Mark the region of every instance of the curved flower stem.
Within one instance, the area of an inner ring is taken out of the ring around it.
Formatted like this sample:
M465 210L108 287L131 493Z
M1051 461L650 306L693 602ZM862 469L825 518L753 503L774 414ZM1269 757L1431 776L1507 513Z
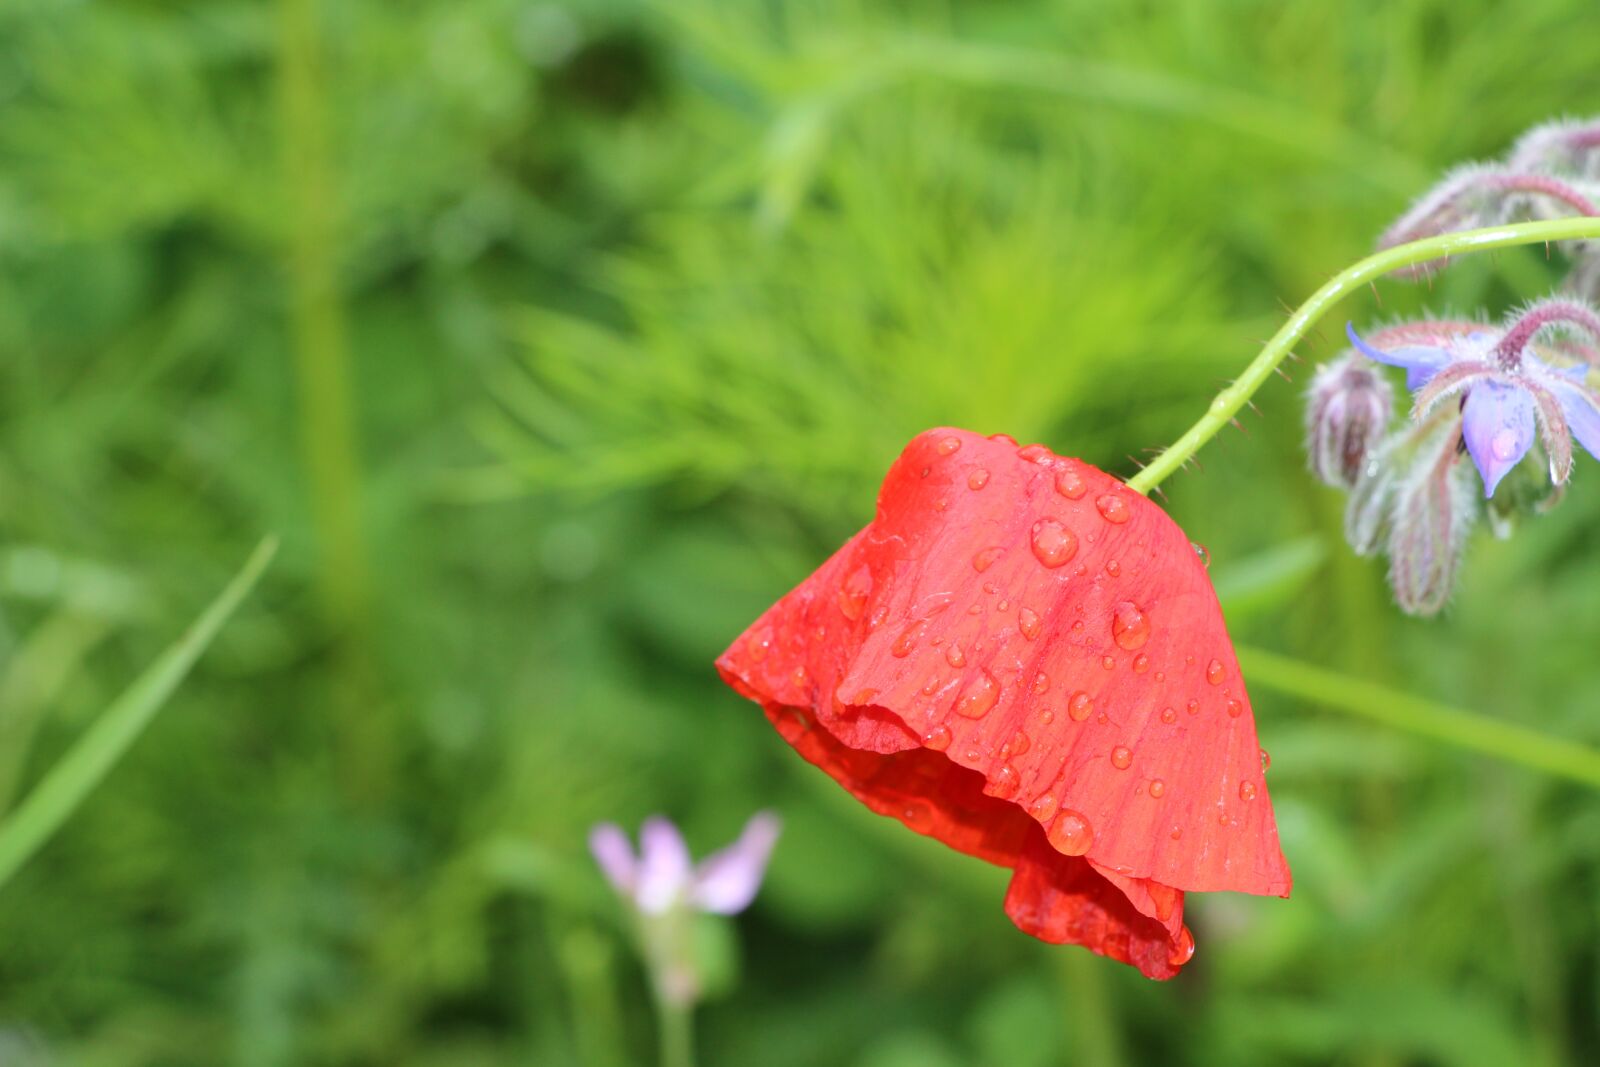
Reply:
M1600 750L1473 712L1465 711L1258 649L1239 647L1236 652L1250 682L1314 703L1369 718L1379 723L1600 789Z
M1529 222L1451 233L1385 249L1361 260L1337 274L1306 300L1273 336L1238 379L1217 395L1203 417L1126 484L1145 495L1181 466L1235 416L1313 326L1340 301L1356 289L1392 271L1456 254L1545 242L1576 239L1600 239L1600 218L1577 217L1549 221Z

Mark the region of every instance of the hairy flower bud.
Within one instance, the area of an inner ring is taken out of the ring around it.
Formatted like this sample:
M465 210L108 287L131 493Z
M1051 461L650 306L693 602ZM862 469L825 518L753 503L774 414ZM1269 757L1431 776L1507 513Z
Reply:
M1308 391L1306 425L1308 459L1313 474L1327 485L1354 489L1370 454L1385 433L1392 413L1392 387L1373 366L1352 352L1319 368Z
M1458 445L1458 420L1449 419L1447 432L1428 434L1426 446L1417 449L1411 466L1394 486L1389 545L1391 587L1399 607L1411 615L1430 615L1439 611L1449 598L1467 536L1477 515L1477 495L1472 465L1464 460Z

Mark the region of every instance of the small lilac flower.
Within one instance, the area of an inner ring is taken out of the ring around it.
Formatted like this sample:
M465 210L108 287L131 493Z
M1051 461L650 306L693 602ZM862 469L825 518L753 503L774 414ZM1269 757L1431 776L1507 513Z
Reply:
M1392 413L1392 390L1387 380L1373 367L1354 353L1319 367L1309 388L1306 425L1308 458L1313 474L1326 485L1353 488L1367 461L1367 457L1384 435Z
M1557 368L1534 354L1537 342L1543 342L1546 354L1583 354L1589 350L1581 342L1549 343L1549 337L1579 332L1600 343L1600 314L1576 300L1552 300L1532 306L1503 329L1484 328L1461 334L1379 348L1361 339L1350 325L1346 330L1354 346L1370 359L1407 370L1407 387L1414 392L1413 416L1421 420L1446 398L1463 393L1462 438L1482 478L1486 497L1491 497L1503 477L1529 452L1537 434L1548 456L1552 483L1562 485L1569 477L1573 461L1571 439L1575 438L1590 454L1600 458L1600 396L1585 384L1588 364Z
M781 826L773 813L760 812L749 820L737 841L694 866L681 834L672 822L659 816L647 819L640 832L640 851L636 858L625 832L614 824L600 824L591 831L589 843L595 859L611 884L645 916L657 916L682 907L719 914L734 914L747 908L759 887Z

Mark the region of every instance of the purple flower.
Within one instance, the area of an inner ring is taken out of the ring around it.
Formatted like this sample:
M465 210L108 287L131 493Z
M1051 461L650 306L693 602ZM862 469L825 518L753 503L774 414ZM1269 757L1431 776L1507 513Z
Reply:
M1407 370L1407 386L1414 394L1413 417L1423 419L1446 398L1462 394L1462 438L1482 479L1486 497L1491 497L1503 477L1528 453L1537 435L1548 457L1552 482L1561 486L1569 477L1573 460L1571 439L1600 459L1600 396L1584 384L1594 349L1576 338L1575 334L1600 343L1600 314L1576 300L1552 300L1532 306L1501 329L1483 327L1466 332L1399 342L1381 349L1359 338L1352 325L1346 328L1353 345L1368 358ZM1587 361L1576 366L1553 366L1534 352L1561 358L1581 358Z
M1385 435L1392 412L1392 387L1371 364L1352 353L1318 368L1309 389L1306 424L1308 458L1313 474L1326 485L1354 488L1370 454Z
M759 887L780 828L779 820L770 812L754 814L735 843L694 865L680 832L671 821L658 816L647 819L640 832L640 850L637 857L623 829L611 823L600 824L591 831L589 842L594 858L612 885L645 915L660 915L682 906L719 914L734 914L749 906Z

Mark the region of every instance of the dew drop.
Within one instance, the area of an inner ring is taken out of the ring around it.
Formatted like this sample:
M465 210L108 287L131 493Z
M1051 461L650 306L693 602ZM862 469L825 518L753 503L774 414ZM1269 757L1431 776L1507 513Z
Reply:
M989 436L988 440L995 442L1009 445L1015 447L1018 445L1018 441L1010 435L1005 433L997 433Z
M1030 608L1024 607L1019 610L1018 623L1019 630L1026 640L1032 641L1037 638L1042 630L1042 623L1038 615Z
M1104 569L1107 575L1113 577L1120 576L1121 570L1119 561L1114 559L1107 562Z
M1192 959L1195 953L1195 941L1187 925L1181 927L1177 940L1170 948L1168 958L1169 965L1175 967L1181 967Z
M1518 435L1516 430L1507 427L1499 430L1493 434L1490 445L1494 458L1502 462L1509 462L1517 453Z
M896 639L891 646L890 651L895 658L903 658L910 654L923 634L926 625L925 621L920 620L908 626Z
M1036 798L1028 807L1028 814L1041 823L1048 823L1055 813L1057 806L1057 801L1053 794L1045 793Z
M1150 624L1148 619L1136 604L1125 600L1114 607L1111 626L1112 636L1119 647L1129 651L1137 650L1147 642L1150 634Z
M933 695L937 690L939 686L939 678L935 675L930 675L925 682L921 690L922 695L927 696Z
M1239 790L1239 796L1242 801L1249 801L1255 799L1257 792L1257 788L1254 782L1246 780L1240 783Z
M751 661L759 663L766 659L772 647L772 637L770 633L764 632L758 635L753 635L746 641L746 653Z
M1190 699L1185 706L1189 714L1193 715L1198 713L1200 706L1198 699Z
M1003 799L1009 798L1015 795L1020 785L1020 777L1015 767L1008 763L1003 763L990 780L990 793Z
M1010 606L1010 600L1002 598L996 606L996 610L1003 613L1008 611Z
M1018 450L1018 458L1028 462L1039 463L1049 458L1051 454L1048 448L1040 444L1032 444Z
M1105 725L1109 720L1108 714L1102 711L1096 717L1096 722L1101 725Z
M1223 681L1224 675L1224 669L1219 660L1212 659L1208 665L1206 671L1206 679L1208 683L1214 686L1219 684Z
M969 606L968 613L970 615L976 616L982 613L983 609L982 605L978 603L975 603Z
M1194 542L1190 542L1192 548L1195 552L1202 564L1203 569L1209 569L1210 559L1209 552L1204 546Z
M1271 762L1271 758L1268 752L1264 748L1260 750L1260 757L1261 769L1264 774L1270 768Z
M1041 695L1048 691L1050 682L1048 675L1043 672L1038 672L1033 680L1032 687L1033 694Z
M1101 665L1107 671L1115 669L1115 659L1108 655L1102 657Z
M919 476L921 478L927 478L931 473L931 467L926 466L920 469Z
M962 716L975 719L983 717L995 706L999 696L1000 686L992 674L986 669L980 668L977 675L969 684L966 690L954 705L954 711Z
M922 736L922 744L929 749L942 752L949 748L953 739L951 732L945 725L936 725Z
M1149 795L1154 799L1159 799L1164 795L1165 789L1165 784L1163 780L1159 779L1153 779L1149 784Z
M928 806L919 802L907 805L901 815L902 822L911 829L920 832L926 832L932 825L931 813Z
M838 591L838 605L843 615L850 621L858 620L863 613L872 586L870 570L863 564L852 572Z
M1031 747L1031 740L1025 732L1019 730L1013 736L1009 744L1011 754L1020 756L1028 751Z
M1170 839L1175 841L1180 840L1182 836L1182 832L1181 828L1175 827L1170 831Z
M1162 722L1170 725L1176 722L1178 717L1176 710L1171 707L1165 707L1161 713L1161 718Z
M862 707L870 705L877 696L879 691L874 688L869 687L861 689L857 692L850 702L852 706Z
M951 436L943 438L939 441L936 447L937 453L942 456L947 456L953 454L961 448L962 444L959 438Z
M1040 713L1039 717L1042 724L1047 726L1054 722L1055 715L1054 711L1048 708L1044 708Z
M1165 683L1165 672L1157 671L1154 678L1157 683Z
M1113 524L1121 524L1127 522L1131 515L1131 511L1125 499L1114 493L1107 493L1097 497L1095 502L1096 508L1105 520Z
M944 498L939 498L934 503L934 509L941 513L947 510L949 505L948 499Z
M988 470L983 468L977 468L970 473L968 479L969 488L973 490L981 490L987 485L990 479L990 474Z
M1091 825L1083 815L1069 809L1063 809L1057 816L1048 833L1049 842L1058 851L1067 856L1078 856L1086 854L1092 845L1094 837Z
M1243 713L1243 706L1241 702L1235 699L1229 699L1226 703L1226 711L1229 717L1237 718Z
M809 676L805 667L800 666L791 671L790 679L794 687L800 689L804 689L807 685L809 681Z
M1069 499L1076 500L1082 498L1087 490L1087 486L1075 470L1065 469L1057 474L1055 485L1057 492Z
M1086 721L1093 710L1093 702L1089 694L1080 691L1074 694L1068 702L1068 714L1075 721Z
M945 657L950 666L958 668L963 667L966 663L966 658L959 644L953 642L946 651Z
M1001 547L991 547L980 550L972 558L972 565L975 571L981 573L985 571L999 558L1005 553L1005 549Z
M1113 748L1110 758L1113 766L1120 770L1127 769L1132 763L1132 752L1130 748L1120 745Z
M1033 553L1040 563L1047 568L1057 568L1069 561L1077 553L1078 539L1074 533L1057 520L1048 517L1033 524L1031 543Z
M1140 653L1133 659L1132 668L1135 673L1143 673L1149 668L1149 658L1146 654Z

